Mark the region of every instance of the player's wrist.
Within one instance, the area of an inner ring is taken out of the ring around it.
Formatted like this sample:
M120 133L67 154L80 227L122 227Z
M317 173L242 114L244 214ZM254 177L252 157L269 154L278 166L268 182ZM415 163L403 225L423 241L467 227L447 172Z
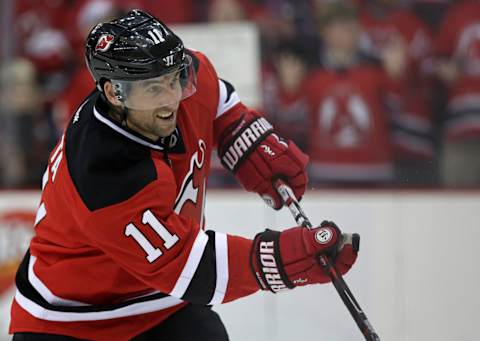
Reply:
M269 290L275 293L281 291L294 288L294 286L289 279L284 269L280 254L280 232L267 229L263 232L256 235L254 239L250 255L251 268L258 285L263 290Z

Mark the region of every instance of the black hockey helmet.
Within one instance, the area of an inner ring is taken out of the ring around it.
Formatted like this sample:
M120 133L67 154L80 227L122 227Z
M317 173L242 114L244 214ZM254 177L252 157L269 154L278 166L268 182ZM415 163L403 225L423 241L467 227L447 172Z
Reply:
M116 90L116 94L119 99L126 103L127 107L136 108L136 104L128 103L128 92L134 83L154 79L171 74L176 76L182 88L181 97L174 100L184 99L195 92L196 81L191 58L185 51L182 40L169 29L166 25L156 18L141 10L132 10L124 16L106 23L101 23L94 27L86 39L86 61L89 69L99 89L103 92L103 83L107 80L111 80ZM143 105L152 105L143 101Z

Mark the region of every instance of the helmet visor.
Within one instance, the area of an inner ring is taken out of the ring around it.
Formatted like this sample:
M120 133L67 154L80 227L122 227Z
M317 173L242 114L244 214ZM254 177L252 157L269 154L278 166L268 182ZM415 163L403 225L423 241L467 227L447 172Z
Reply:
M121 80L111 80L115 93L127 108L135 110L151 110L159 108L177 106L179 102L194 94L196 90L196 76L191 57L186 54L184 63L179 67L160 76L148 79L131 81Z

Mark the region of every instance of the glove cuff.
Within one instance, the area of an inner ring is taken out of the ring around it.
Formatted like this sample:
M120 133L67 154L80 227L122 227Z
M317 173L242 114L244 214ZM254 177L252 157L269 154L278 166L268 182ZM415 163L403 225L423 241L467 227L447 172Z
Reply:
M235 173L244 160L248 157L251 152L255 150L258 145L273 132L273 126L263 117L257 117L239 129L231 139L224 144L224 148L219 150L221 163L227 169Z
M255 236L250 256L251 268L254 275L260 288L264 290L269 290L274 293L285 290L294 288L293 284L289 279L283 267L280 252L280 232L266 229L264 232L258 234Z

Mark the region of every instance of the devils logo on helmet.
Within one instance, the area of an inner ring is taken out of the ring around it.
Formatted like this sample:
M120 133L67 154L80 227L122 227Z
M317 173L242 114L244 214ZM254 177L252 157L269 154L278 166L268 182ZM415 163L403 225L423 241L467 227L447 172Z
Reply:
M95 51L99 51L103 52L107 51L110 47L112 43L114 38L113 36L108 34L103 34L99 39L95 47Z

